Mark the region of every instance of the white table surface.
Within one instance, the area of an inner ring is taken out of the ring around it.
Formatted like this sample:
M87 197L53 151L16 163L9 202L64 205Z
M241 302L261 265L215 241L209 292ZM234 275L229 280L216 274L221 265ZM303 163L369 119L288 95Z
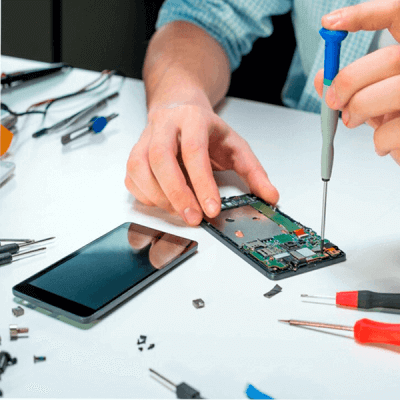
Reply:
M336 154L333 177L329 185L326 236L347 253L347 262L279 281L284 291L268 300L262 295L275 285L201 228L190 228L161 211L138 204L124 187L125 166L129 152L145 126L146 116L144 86L140 80L126 79L119 98L109 103L106 113L119 112L120 116L109 124L102 134L87 136L68 148L60 144L60 134L53 134L34 140L30 135L41 126L41 116L21 117L8 160L16 162L15 176L0 188L0 237L58 238L44 253L0 268L0 323L1 349L18 358L18 364L7 369L0 382L5 397L54 398L175 398L174 394L149 377L148 367L152 367L176 383L184 381L199 389L205 398L245 398L245 387L250 383L275 398L341 399L400 398L400 349L393 346L362 345L342 336L351 336L351 332L330 334L280 324L277 319L299 319L350 325L365 317L385 322L400 322L399 314L341 309L334 306L301 302L300 293L333 295L337 291L362 289L386 292L400 292L400 169L390 157L375 156L371 128L364 126L349 131L340 121L335 143ZM25 315L19 318L12 316L11 309L17 305L11 291L14 285L127 220L196 240L199 244L198 253L90 329L84 330L26 308ZM280 192L280 209L300 222L319 231L321 214L322 184L320 177L320 117L316 115L259 103L230 98L220 113L223 119L247 139ZM4 94L1 99L13 109L21 111L34 102L78 88L96 76L94 72L75 70L68 74ZM103 92L71 101L64 111L51 113L45 118L47 126L107 93ZM233 195L247 191L233 173L218 173L221 195ZM1 70L6 72L41 65L31 61L2 57ZM30 329L29 338L10 342L8 328L11 322ZM153 350L140 352L136 343L139 335L147 335L149 343L156 343ZM200 297L206 302L205 309L196 310L191 301ZM34 364L33 355L45 355L48 361ZM114 78L107 94L118 87L119 78ZM260 90L268 90L267 83L260 83Z

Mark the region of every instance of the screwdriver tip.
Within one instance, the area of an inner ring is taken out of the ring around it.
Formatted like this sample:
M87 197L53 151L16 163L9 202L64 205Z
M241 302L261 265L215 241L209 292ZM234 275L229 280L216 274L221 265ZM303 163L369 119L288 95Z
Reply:
M286 323L290 323L290 320L278 320L278 322Z
M308 294L301 294L301 297L308 297Z

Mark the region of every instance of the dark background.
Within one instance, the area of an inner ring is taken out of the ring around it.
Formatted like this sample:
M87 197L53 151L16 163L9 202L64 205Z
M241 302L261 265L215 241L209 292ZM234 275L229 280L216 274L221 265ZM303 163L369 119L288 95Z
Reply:
M156 19L163 0L150 1L146 0L1 0L1 46L2 54L17 57L48 62L62 61L81 68L98 71L117 67L129 77L140 79L143 62L148 42L154 32ZM280 95L295 47L294 37L290 14L273 17L274 33L270 38L262 38L257 40L251 53L243 58L241 66L233 73L231 85L228 95L275 104L281 104Z

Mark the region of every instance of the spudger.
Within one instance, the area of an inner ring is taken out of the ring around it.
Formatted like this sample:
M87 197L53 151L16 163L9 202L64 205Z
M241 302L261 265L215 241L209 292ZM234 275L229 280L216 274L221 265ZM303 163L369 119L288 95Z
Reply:
M13 255L9 253L4 253L0 254L0 266L4 265L9 264L15 261L18 261L18 257L26 255L32 253L45 250L47 248L45 247L42 248L31 250Z
M325 42L324 78L323 85L323 98L321 106L321 125L323 141L322 147L321 166L321 171L322 181L324 181L321 232L321 252L323 252L323 247L325 232L327 193L327 185L331 177L333 162L334 150L333 143L338 123L339 111L330 109L326 103L326 94L339 70L340 52L341 42L348 36L348 31L333 31L322 28L319 32Z
M0 254L7 253L14 254L18 253L21 247L23 247L33 245L47 241L55 239L55 237L51 237L49 238L48 238L36 241L27 242L22 244L12 243L0 246Z
M325 296L302 294L301 297L335 299L336 306L341 306L359 309L385 308L392 309L400 309L400 294L390 293L379 293L366 290L360 291L351 291L337 292L335 297L333 296Z
M383 323L364 318L357 321L353 327L333 324L328 324L315 322L294 320L279 320L279 322L287 323L291 325L306 326L321 328L336 329L338 330L353 331L355 340L361 343L371 343L388 344L400 346L400 324Z
M178 385L175 384L157 372L150 368L149 367L150 372L154 373L156 375L175 388L175 393L176 391L177 398L184 399L202 399L204 398L200 396L200 392L190 386L184 382Z

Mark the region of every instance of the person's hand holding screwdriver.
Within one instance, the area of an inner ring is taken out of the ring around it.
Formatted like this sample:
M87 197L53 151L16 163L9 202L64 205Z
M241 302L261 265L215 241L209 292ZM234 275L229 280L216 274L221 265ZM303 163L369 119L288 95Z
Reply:
M347 128L354 128L365 122L375 130L374 138L375 148L378 155L384 156L390 153L397 163L400 165L400 44L380 49L361 58L340 70L326 94L327 105L333 109L342 110L342 119ZM324 28L332 30L343 30L351 32L356 32L362 30L371 31L387 29L398 43L400 43L400 2L396 0L375 0L334 11L322 18L322 24ZM318 92L322 97L323 77L322 69L315 77L315 86Z
M190 225L197 225L202 221L203 213L212 218L220 213L220 198L218 188L213 176L213 170L234 170L244 181L254 194L273 204L277 203L279 195L275 187L271 184L265 171L245 140L232 129L213 111L213 107L225 96L229 85L230 74L229 63L224 52L218 43L201 29L192 24L180 21L169 24L160 29L152 39L146 57L144 69L148 108L148 123L137 144L133 147L127 165L125 185L137 200L147 205L160 207L172 213L177 213Z

